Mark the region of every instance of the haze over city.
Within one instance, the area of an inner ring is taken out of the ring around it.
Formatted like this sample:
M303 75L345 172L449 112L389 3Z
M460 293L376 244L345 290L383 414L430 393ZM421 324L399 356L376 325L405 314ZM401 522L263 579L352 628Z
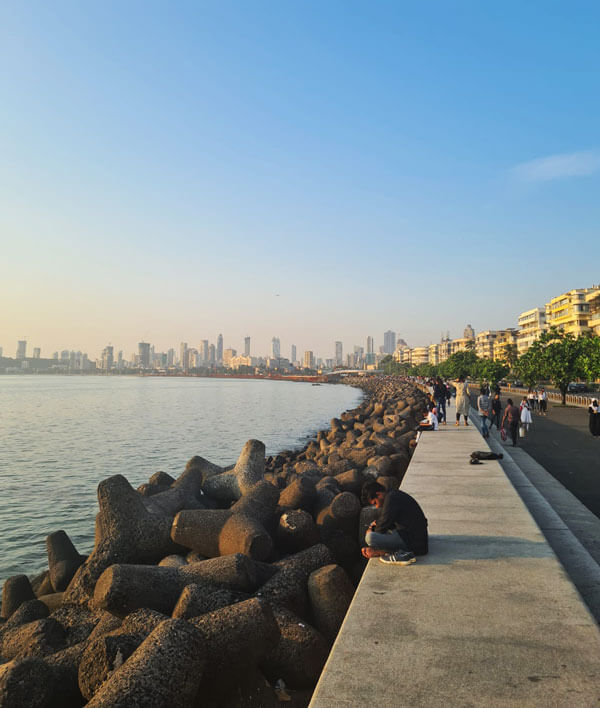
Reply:
M53 4L8 2L0 12L0 53L7 70L0 78L0 235L1 343L6 353L23 337L49 355L56 349L85 350L96 357L109 342L129 353L142 341L152 341L159 351L223 334L227 344L239 349L249 333L256 353L266 353L275 334L287 352L290 344L331 357L335 339L349 349L372 335L378 348L390 327L413 346L439 341L441 331L458 338L468 321L477 330L512 327L519 312L544 303L551 295L597 282L600 175L598 4L527 4L353 2L301 3L254 2Z

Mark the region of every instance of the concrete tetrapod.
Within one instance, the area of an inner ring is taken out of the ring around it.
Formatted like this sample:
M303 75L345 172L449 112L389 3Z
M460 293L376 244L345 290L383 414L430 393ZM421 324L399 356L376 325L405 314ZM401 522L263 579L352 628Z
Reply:
M251 489L254 485L264 479L265 465L265 447L263 443L257 440L248 440L244 447L233 470L207 478L203 484L203 491L210 497L224 501L233 501L238 499Z
M144 502L144 498L136 492L122 475L115 475L101 482L98 487L99 512L96 521L96 536L94 550L87 560L77 571L65 593L65 602L74 603L86 603L93 593L96 582L104 570L114 563L142 562L155 562L177 550L170 538L171 517L150 512Z
M322 633L329 642L333 642L338 633L354 594L354 588L346 572L339 565L329 565L318 569L309 575L308 584L308 594L316 628Z
M189 620L189 623L199 630L203 636L207 654L206 673L212 677L218 674L221 681L223 671L230 673L247 666L254 666L266 652L275 646L280 636L280 631L269 603L253 598Z
M199 616L245 600L250 598L248 594L224 588L220 588L211 584L205 584L193 583L186 586L183 590L172 613L172 617L186 619Z
M181 708L191 705L199 688L205 664L205 651L203 637L200 632L184 620L168 619L160 623L121 667L115 670L102 685L88 704L88 708Z
M278 549L283 553L294 553L318 543L319 539L319 533L312 517L308 512L300 509L285 512L281 515L278 526L275 533L275 542Z
M9 578L4 582L2 593L2 609L0 615L2 618L7 619L25 602L35 599L35 595L28 579L26 575L17 575Z
M273 548L272 539L259 520L230 510L204 510L183 510L177 514L172 525L171 538L176 543L196 551L208 557L242 553L256 560L265 560L271 555Z
M0 707L5 708L45 708L48 704L52 694L53 686L53 677L50 668L39 658L30 657L19 661L12 661L0 666Z
M163 614L150 610L144 609L135 611L127 616L121 626L106 634L90 639L85 648L78 669L78 685L82 695L89 700L114 670L127 660L153 630L163 621L168 618Z
M122 564L110 566L100 577L94 590L93 607L100 609L104 609L118 616L125 616L136 609L149 608L170 615L174 608L184 587L192 583L201 584L209 583L232 590L252 592L265 582L277 570L265 564L259 564L241 553L207 560L179 567L172 567Z
M59 530L47 536L46 541L49 569L49 576L54 592L64 592L76 571L85 559L79 554L65 531Z

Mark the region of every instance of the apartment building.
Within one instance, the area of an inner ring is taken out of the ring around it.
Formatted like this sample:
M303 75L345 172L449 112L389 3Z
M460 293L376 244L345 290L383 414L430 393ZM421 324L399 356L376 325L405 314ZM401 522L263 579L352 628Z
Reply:
M434 365L438 365L440 362L440 344L431 344L428 348L428 363Z
M547 330L546 313L546 308L536 307L520 314L518 318L518 323L517 346L519 356L526 352L535 341L540 337L543 332Z
M494 360L494 346L498 333L497 331L487 330L488 331L483 331L476 335L475 340L475 353L479 358Z
M417 366L421 364L425 364L429 363L429 347L417 347L412 350L412 365Z
M459 351L463 351L468 349L472 347L475 343L475 339L469 337L467 338L462 338L451 340L451 354L455 354Z
M591 330L588 324L590 316L590 303L586 300L586 296L590 295L596 288L586 288L584 289L574 289L551 299L546 305L546 319L549 327L555 327L566 333L570 333L577 336Z
M494 360L506 361L510 360L512 354L516 351L518 352L518 330L514 328L510 328L497 331L497 335L494 344Z
M590 288L588 293L586 295L586 302L589 306L589 313L588 326L594 334L600 336L600 287L596 287Z

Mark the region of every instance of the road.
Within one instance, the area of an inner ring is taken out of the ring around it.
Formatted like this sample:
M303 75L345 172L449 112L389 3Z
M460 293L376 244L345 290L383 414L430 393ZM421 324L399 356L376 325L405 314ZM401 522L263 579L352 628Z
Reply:
M526 438L519 438L518 445L577 497L587 508L600 518L600 438L594 438L590 435L588 425L588 414L586 409L559 405L549 402L547 416L543 417L537 412L533 412L533 423ZM453 405L449 410L448 423L454 423L455 410ZM471 395L472 405L476 408L477 395ZM502 394L502 404L504 410L508 396ZM518 406L520 401L518 396L513 396L514 403Z

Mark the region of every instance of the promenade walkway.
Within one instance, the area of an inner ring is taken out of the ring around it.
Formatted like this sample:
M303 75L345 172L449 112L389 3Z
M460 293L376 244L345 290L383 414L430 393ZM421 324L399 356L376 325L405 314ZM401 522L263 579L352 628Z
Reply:
M488 461L476 466L467 463L472 450L487 448L474 426L456 428L450 424L436 433L423 434L401 487L420 502L430 522L430 554L409 567L386 566L373 559L369 562L314 694L311 708L330 708L340 706L598 706L600 702L600 630L498 461Z

